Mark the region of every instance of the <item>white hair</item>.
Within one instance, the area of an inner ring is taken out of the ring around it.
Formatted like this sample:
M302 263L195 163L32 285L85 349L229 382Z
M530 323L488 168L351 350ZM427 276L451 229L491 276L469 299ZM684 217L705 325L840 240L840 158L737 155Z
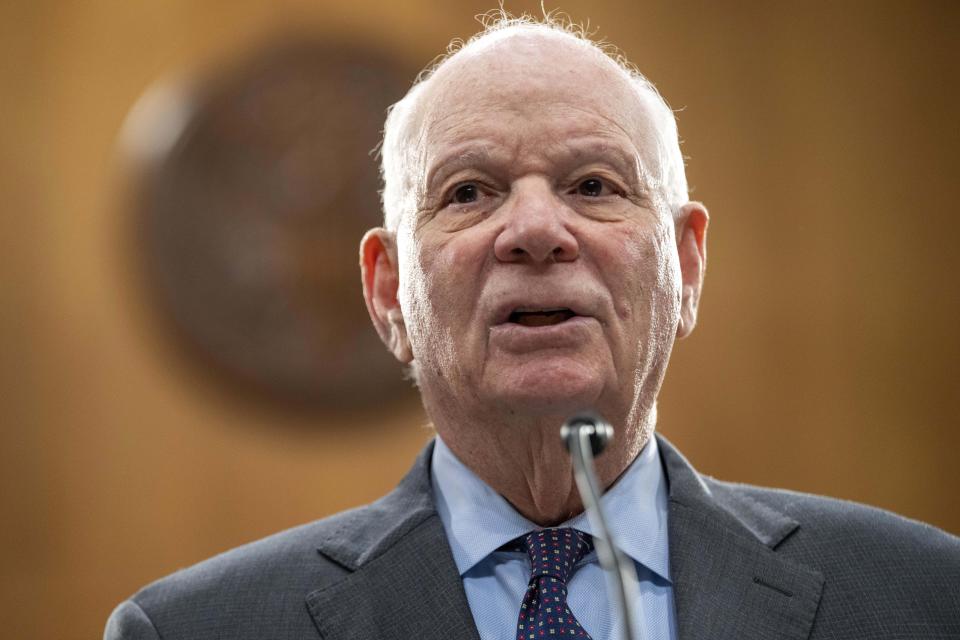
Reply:
M513 17L501 9L480 17L484 28L465 43L458 39L451 42L446 53L440 56L417 76L413 86L403 98L388 109L381 146L381 177L383 181L382 200L385 228L396 231L403 214L416 209L415 178L408 172L417 164L414 160L422 151L417 144L410 144L407 138L415 116L418 97L439 69L462 52L519 34L550 34L566 38L584 48L586 52L599 55L613 62L637 89L638 99L643 102L658 137L658 175L651 177L667 209L676 215L688 199L688 190L676 121L674 113L652 83L615 48L608 44L592 41L586 29L549 12L541 19L527 15Z

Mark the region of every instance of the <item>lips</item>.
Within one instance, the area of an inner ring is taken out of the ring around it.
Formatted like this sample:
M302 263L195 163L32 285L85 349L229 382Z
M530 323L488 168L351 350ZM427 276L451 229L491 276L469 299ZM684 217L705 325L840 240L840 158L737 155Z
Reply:
M585 286L549 287L532 284L514 288L508 293L497 296L497 303L488 316L489 328L488 343L493 352L520 357L525 359L537 354L569 355L585 348L596 341L602 331L601 319L605 314L605 301L601 293Z
M487 314L489 326L522 327L538 328L562 325L572 320L596 318L600 313L601 306L596 302L597 296L585 291L579 291L572 293L563 293L540 291L534 288L521 292L515 292L500 298L497 305Z

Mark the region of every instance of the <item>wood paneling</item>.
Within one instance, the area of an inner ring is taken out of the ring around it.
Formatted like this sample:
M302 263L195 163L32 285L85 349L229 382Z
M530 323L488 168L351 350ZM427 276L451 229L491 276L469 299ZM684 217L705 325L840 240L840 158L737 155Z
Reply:
M576 2L563 6L576 19L588 19L652 78L679 113L694 194L711 208L709 267L699 328L677 347L660 406L661 427L702 470L725 478L824 493L879 505L960 533L955 403L958 378L956 207L958 198L957 57L958 6L951 3L772 3ZM136 276L115 142L123 118L137 97L156 79L211 64L286 26L343 34L393 49L414 67L427 63L454 36L467 37L484 5L469 2L339 3L276 0L87 2L35 0L0 5L0 155L4 264L0 305L0 470L5 558L0 575L0 624L9 638L96 638L112 606L147 581L235 544L375 498L396 483L427 436L418 408L404 407L366 414L314 417L274 414L224 394L168 353ZM509 2L508 9L538 11L539 2Z

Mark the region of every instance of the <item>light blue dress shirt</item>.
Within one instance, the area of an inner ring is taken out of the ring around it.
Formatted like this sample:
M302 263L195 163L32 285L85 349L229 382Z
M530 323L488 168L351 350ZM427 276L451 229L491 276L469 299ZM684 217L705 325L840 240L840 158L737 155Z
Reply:
M438 436L432 457L431 478L438 511L462 579L468 602L482 640L508 640L515 638L520 605L530 577L530 563L526 553L497 550L504 544L539 527L525 518L458 459ZM670 581L667 518L667 487L655 439L650 442L619 479L602 497L602 503L614 536L623 552L635 561L638 581L634 610L639 612L639 627L634 635L645 640L676 640L676 623L672 585ZM620 640L622 618L614 609L614 600L607 595L607 582L595 552L591 551L577 566L568 582L568 603L573 614L594 640ZM586 514L581 514L558 526L575 528L594 535Z

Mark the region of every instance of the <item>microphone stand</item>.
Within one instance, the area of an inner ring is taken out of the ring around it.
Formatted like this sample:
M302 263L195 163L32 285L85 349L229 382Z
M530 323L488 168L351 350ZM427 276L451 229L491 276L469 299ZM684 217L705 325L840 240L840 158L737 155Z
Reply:
M586 413L569 418L562 426L560 434L572 458L574 478L590 523L595 532L594 541L600 562L607 575L617 608L621 613L623 625L622 640L635 640L636 615L630 603L636 602L635 591L637 580L634 563L626 557L615 544L600 504L601 494L595 472L594 456L600 454L613 436L613 427L596 414Z

